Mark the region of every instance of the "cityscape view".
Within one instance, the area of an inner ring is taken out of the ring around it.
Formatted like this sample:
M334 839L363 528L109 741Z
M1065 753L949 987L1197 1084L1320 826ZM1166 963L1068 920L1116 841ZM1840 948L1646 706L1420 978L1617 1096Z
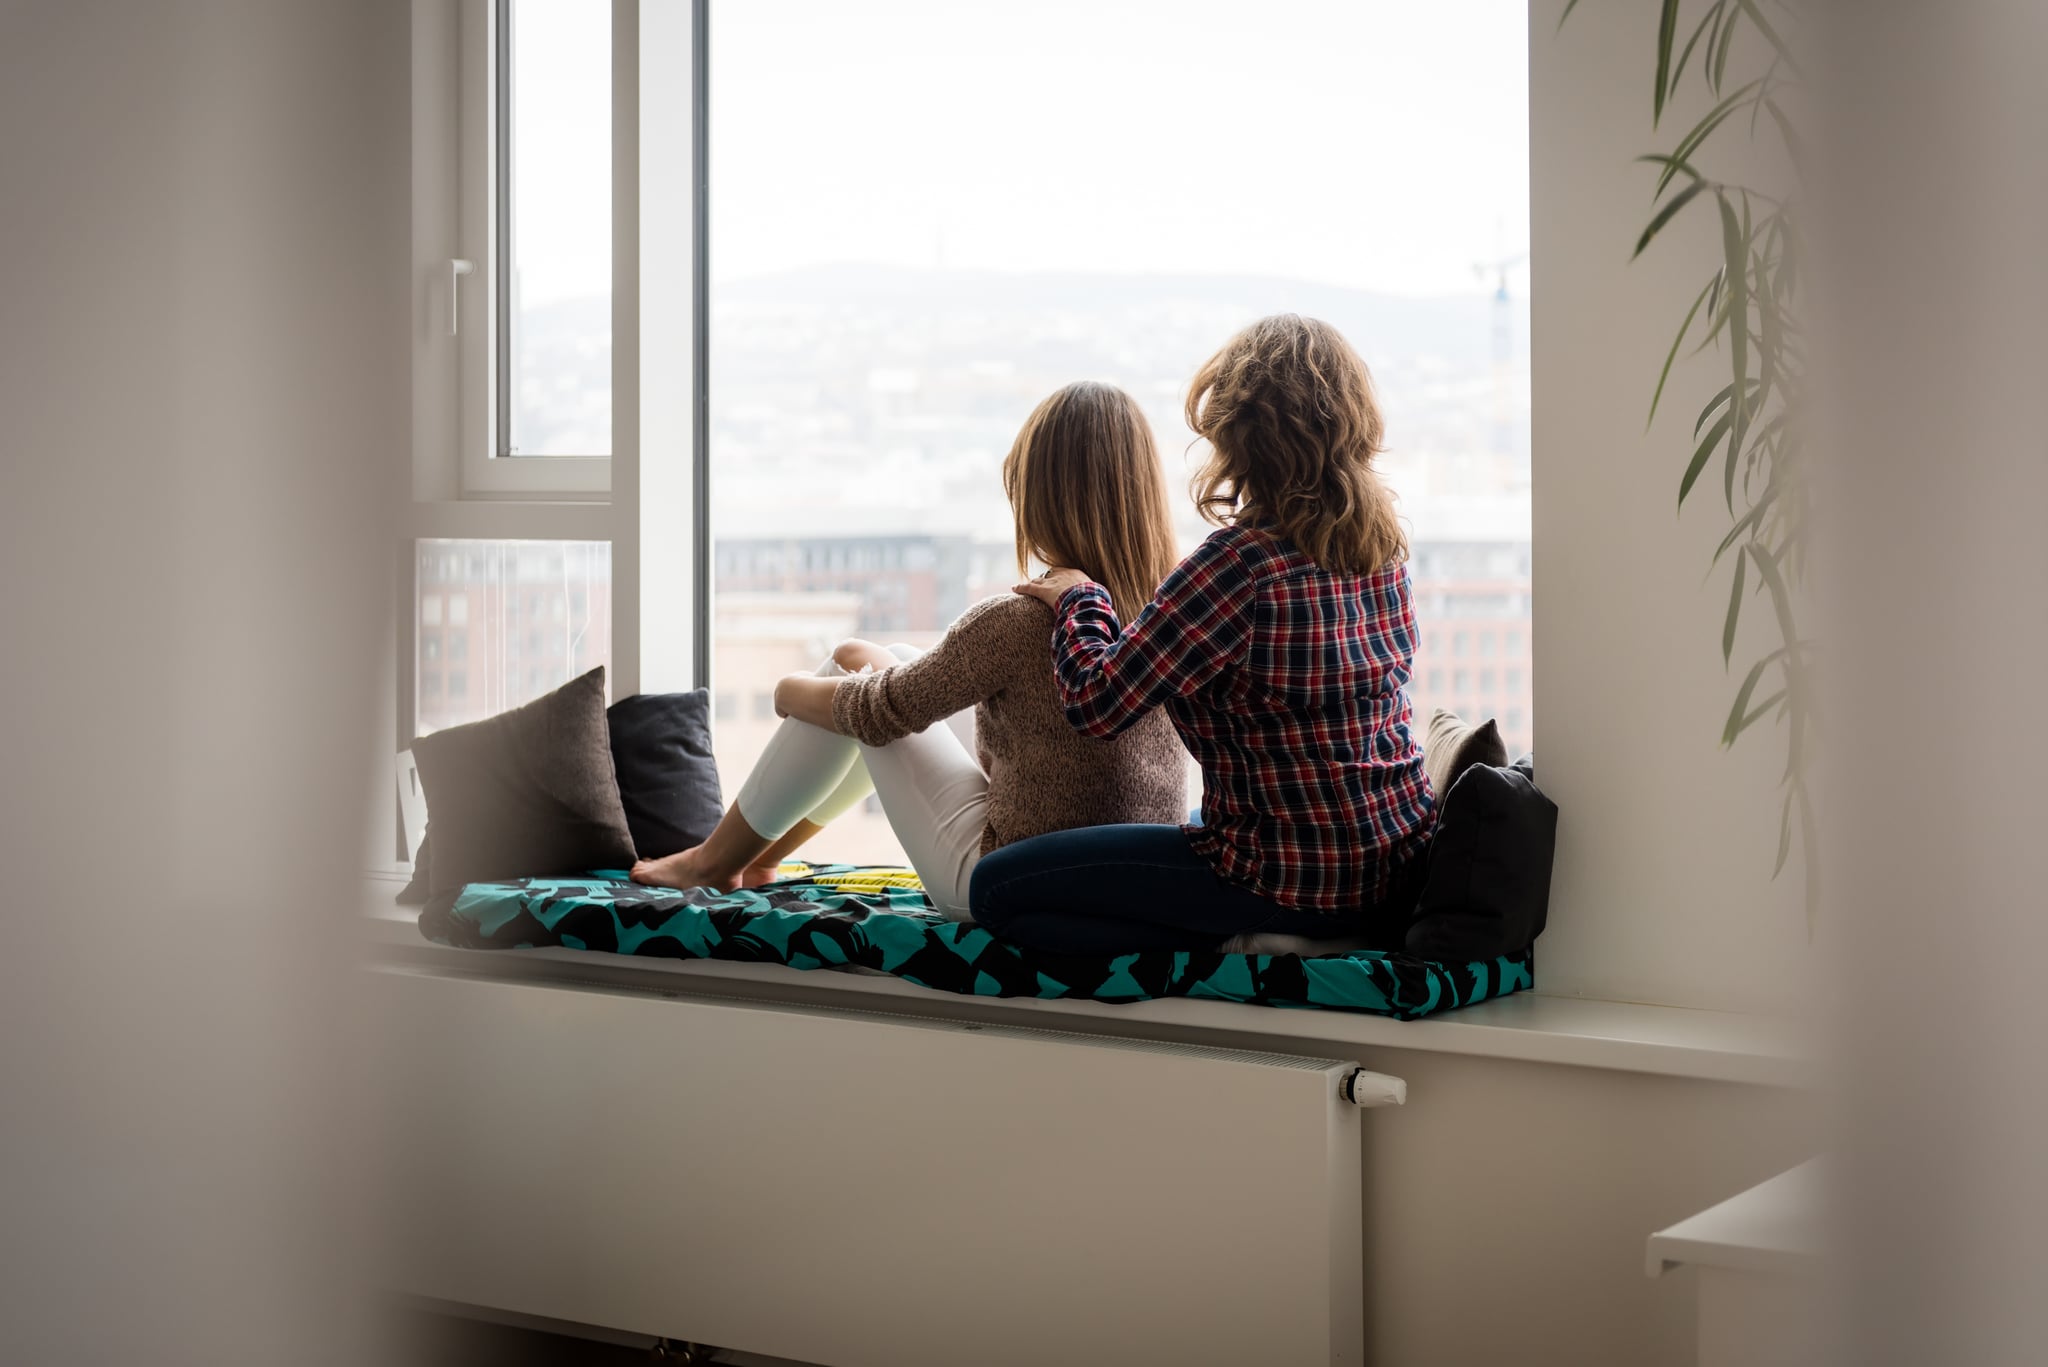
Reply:
M1181 410L1188 376L1237 327L1264 313L1292 308L1335 322L1373 366L1390 433L1385 468L1410 530L1423 645L1412 690L1420 726L1435 706L1498 720L1511 750L1527 749L1531 732L1526 307L1488 292L1423 300L1262 278L1051 275L844 267L815 269L719 286L713 297L712 499L715 546L714 743L731 792L773 732L772 687L783 674L814 667L846 635L929 646L967 605L1016 582L1011 520L1000 478L1001 461L1029 409L1059 385L1084 377L1120 384L1142 403L1159 437L1185 549L1209 531L1182 490L1197 458ZM902 857L874 802L818 840L820 857L876 860Z
M1213 40L1236 22L1233 0L1053 0L1028 14L928 0L752 0L718 7L712 49L710 396L714 739L727 797L736 792L775 727L773 686L850 636L929 646L964 608L1017 579L1000 464L1025 416L1053 389L1082 378L1122 385L1144 408L1159 440L1184 549L1208 533L1184 490L1199 457L1182 416L1188 378L1240 326L1275 311L1313 314L1340 328L1372 367L1387 427L1382 469L1408 526L1422 642L1411 689L1419 730L1435 706L1498 722L1512 754L1531 745L1530 533L1525 10L1511 0L1421 8L1282 0L1262 10L1257 52ZM605 449L610 418L609 243L595 215L607 90L603 9L520 0L517 142L523 142L515 269L519 451ZM609 657L609 552L558 543L420 543L416 712L422 731L513 706ZM817 858L892 862L902 851L872 800L817 841ZM1050 99L1036 75L1049 68L1072 78Z

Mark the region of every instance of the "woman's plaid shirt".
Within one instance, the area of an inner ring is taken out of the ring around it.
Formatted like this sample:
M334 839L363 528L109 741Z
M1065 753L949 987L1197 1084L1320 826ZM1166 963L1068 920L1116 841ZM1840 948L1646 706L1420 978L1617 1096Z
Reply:
M1417 640L1409 577L1403 563L1364 576L1326 573L1285 539L1255 526L1219 529L1172 572L1133 624L1122 630L1105 589L1086 582L1061 596L1051 648L1067 718L1084 735L1112 737L1163 703L1204 774L1203 825L1189 828L1190 840L1222 876L1286 905L1338 912L1370 906L1382 896L1391 871L1424 853L1435 810L1405 691Z

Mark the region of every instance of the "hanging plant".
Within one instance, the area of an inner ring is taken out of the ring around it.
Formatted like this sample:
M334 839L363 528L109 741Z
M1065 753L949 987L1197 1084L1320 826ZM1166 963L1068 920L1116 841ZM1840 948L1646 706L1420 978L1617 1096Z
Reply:
M1717 348L1727 361L1726 380L1699 410L1676 491L1680 511L1703 483L1720 486L1729 526L1714 553L1709 573L1729 577L1720 648L1732 679L1738 625L1747 604L1764 600L1775 631L1776 647L1747 664L1720 735L1723 747L1733 746L1767 718L1785 751L1774 880L1785 868L1795 843L1804 856L1806 921L1811 934L1818 897L1815 822L1808 777L1816 729L1813 643L1799 635L1796 591L1805 574L1808 511L1804 475L1805 336L1798 317L1801 241L1795 196L1706 175L1697 167L1709 145L1734 130L1751 140L1774 137L1797 181L1803 152L1785 105L1798 86L1799 67L1770 16L1787 19L1783 0L1714 0L1699 8L1662 0L1651 107L1653 130L1694 65L1714 104L1670 149L1637 158L1653 169L1652 212L1636 241L1631 260L1648 250L1666 228L1689 210L1716 214L1720 230L1718 259L1700 264L1704 283L1680 323L1651 392L1646 430L1667 398L1666 387L1680 352ZM1755 30L1770 57L1750 80L1730 73L1732 44L1744 25ZM1579 1L1567 0L1560 27Z

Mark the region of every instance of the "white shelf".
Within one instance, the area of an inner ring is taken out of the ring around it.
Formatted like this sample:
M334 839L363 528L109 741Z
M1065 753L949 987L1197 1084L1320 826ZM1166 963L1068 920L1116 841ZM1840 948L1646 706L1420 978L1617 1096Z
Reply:
M1822 1158L1815 1158L1649 1237L1647 1248L1648 1272L1653 1277L1685 1265L1729 1271L1773 1274L1811 1271L1820 1255Z

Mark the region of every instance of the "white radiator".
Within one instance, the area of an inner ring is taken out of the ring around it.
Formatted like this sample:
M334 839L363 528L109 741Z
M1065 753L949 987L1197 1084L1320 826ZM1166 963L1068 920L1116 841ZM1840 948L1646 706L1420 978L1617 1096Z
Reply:
M982 1367L1357 1364L1362 1358L1360 1113L1348 1098L1357 1074L1360 1104L1399 1099L1400 1084L1337 1061L555 983L475 978L393 967L373 970L376 1005L396 1037L383 1080L392 1105L389 1166L403 1234L386 1262L397 1291L837 1367Z

